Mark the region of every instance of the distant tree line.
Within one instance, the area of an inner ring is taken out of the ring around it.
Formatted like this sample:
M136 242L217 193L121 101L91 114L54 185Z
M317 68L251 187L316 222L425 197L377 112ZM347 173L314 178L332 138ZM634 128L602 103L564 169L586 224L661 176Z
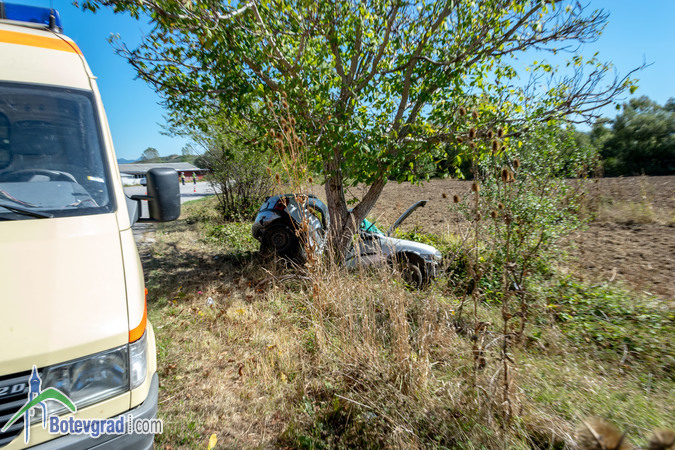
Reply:
M158 150L152 147L148 147L148 148L144 150L139 161L144 162L156 162L160 157Z
M195 150L191 144L186 144L181 150L181 155L173 154L166 156L160 156L158 150L152 147L149 147L143 151L140 158L134 163L165 163L186 162L194 165L200 168L206 168L206 163L201 155L196 154Z
M663 107L646 96L631 100L623 105L621 113L613 120L603 120L596 122L591 131L578 136L579 140L588 142L597 149L602 159L603 172L605 176L637 175L641 174L652 175L668 175L675 174L675 98L670 98Z
M675 175L675 98L671 98L662 106L643 95L623 104L621 108L622 112L613 119L599 119L589 132L575 132L577 145L588 152L595 152L600 162L598 166L600 173L605 176L658 175ZM469 179L473 177L470 170L472 162L461 147L453 144L446 144L445 157L436 162L436 167L425 167L430 176L454 172Z

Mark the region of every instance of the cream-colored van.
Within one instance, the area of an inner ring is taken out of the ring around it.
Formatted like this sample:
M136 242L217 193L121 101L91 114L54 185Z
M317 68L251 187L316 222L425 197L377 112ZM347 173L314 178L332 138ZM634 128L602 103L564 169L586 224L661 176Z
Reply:
M156 418L158 389L154 332L147 318L146 294L141 265L131 227L135 221L172 221L181 213L178 177L174 170L152 170L148 175L148 195L129 198L124 193L106 117L94 77L76 44L62 34L58 13L53 10L0 3L0 449L32 447L41 448L152 448L154 430L132 426L132 422ZM141 199L148 201L150 218L138 218Z

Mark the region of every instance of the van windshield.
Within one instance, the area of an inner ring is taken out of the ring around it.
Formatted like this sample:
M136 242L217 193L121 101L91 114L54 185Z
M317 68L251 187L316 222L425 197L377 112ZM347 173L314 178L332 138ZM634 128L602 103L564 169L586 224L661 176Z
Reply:
M114 209L98 123L92 93L87 91L12 83L0 83L0 220L17 220L105 213Z

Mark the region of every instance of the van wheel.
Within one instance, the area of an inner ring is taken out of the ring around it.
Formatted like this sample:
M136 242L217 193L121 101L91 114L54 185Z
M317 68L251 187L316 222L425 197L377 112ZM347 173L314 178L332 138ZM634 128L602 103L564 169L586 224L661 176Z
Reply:
M285 225L278 225L269 228L265 233L263 240L263 246L265 249L273 251L281 255L288 255L297 250L297 239L294 233Z

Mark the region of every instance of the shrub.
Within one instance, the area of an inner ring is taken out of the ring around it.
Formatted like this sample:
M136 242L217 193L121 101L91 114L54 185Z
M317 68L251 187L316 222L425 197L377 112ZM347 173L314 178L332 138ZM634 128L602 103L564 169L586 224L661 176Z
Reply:
M492 342L499 341L501 366L498 370L502 402L500 407L507 422L513 417L517 400L514 395L512 369L515 364L511 349L513 344L524 342L526 325L531 319L536 300L530 291L531 274L546 269L549 260L559 255L557 244L561 236L580 225L578 211L581 182L573 186L565 182L565 177L584 176L595 159L595 153L590 146L582 147L575 142L573 133L551 124L534 124L514 142L511 138L492 139L493 131L487 133L488 139L477 139L472 143L477 152L472 156L474 180L470 194L454 206L470 224L471 237L465 241L465 270L471 282L457 287L466 290L458 309L457 322L461 321L464 304L470 298L473 304L474 371L481 371L485 368L488 336L493 333L492 324L479 319L477 314L478 302L487 301L501 305L501 323L497 340L489 338Z
M201 122L199 128L186 126L187 118L179 115L168 134L189 138L195 142L205 151L194 159L195 165L209 170L206 179L215 187L219 210L224 221L249 221L253 219L258 208L265 197L271 194L273 182L270 176L272 150L261 137L255 127L214 115L209 120Z
M254 218L258 208L266 196L270 195L272 188L272 181L267 172L267 158L258 150L246 147L237 142L223 140L212 145L203 156L203 160L210 171L208 179L216 189L216 194L219 203L218 207L225 221L249 221Z
M567 277L548 291L548 306L563 332L577 346L594 346L603 355L618 365L628 367L636 361L640 361L657 374L668 374L672 379L675 367L675 356L670 341L675 331L675 316L657 304L646 299L636 299L634 295L611 286L585 286Z

